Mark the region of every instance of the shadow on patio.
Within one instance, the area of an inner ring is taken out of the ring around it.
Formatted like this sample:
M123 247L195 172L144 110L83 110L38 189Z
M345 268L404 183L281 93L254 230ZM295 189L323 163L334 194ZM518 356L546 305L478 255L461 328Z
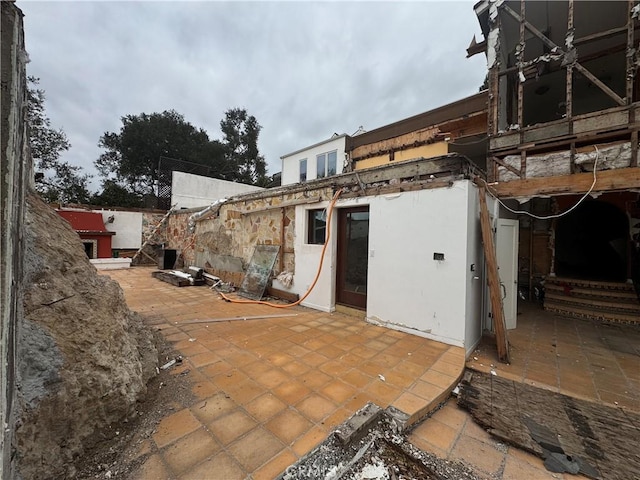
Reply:
M273 478L324 439L332 429L370 401L382 407L392 406L407 414L409 423L417 420L445 399L460 377L464 368L464 349L369 324L357 318L338 313L330 314L299 307L282 310L260 305L243 305L228 303L206 287L178 288L150 277L152 269L135 268L106 272L122 286L130 308L142 314L147 322L160 330L184 357L183 365L173 370L176 375L188 369L194 392L193 403L163 419L152 438L144 444L139 454L145 456L145 461L133 478ZM213 321L222 318L281 315L279 318L227 321Z

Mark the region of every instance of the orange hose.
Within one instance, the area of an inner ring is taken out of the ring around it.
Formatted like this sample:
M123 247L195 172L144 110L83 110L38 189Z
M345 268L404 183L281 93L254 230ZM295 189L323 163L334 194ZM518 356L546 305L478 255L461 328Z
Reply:
M228 302L246 304L258 304L270 306L276 308L289 308L298 305L307 298L316 285L322 270L326 249L329 243L331 228L331 220L334 208L339 196L343 192L340 188L334 195L328 209L326 225L326 235L325 242L323 246L320 261L316 275L311 285L305 294L295 302L290 304L276 304L269 302L258 300L242 300L230 298L220 292L221 297Z

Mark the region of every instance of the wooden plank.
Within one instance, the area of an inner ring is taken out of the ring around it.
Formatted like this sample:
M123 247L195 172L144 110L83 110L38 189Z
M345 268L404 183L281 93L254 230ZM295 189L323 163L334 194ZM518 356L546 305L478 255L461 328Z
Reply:
M364 158L374 156L394 150L412 147L434 142L441 132L438 128L426 128L417 131L408 133L400 136L361 146L354 149L351 153L351 158L355 161Z
M613 100L620 105L626 105L626 101L621 98L612 90L588 70L579 63L577 61L574 65L574 68L580 72L584 76L595 85L598 87Z
M640 470L640 457L637 453L640 413L631 409L592 400L583 400L535 386L502 378L499 370L497 375L484 374L474 371L469 381L462 382L458 405L470 412L474 420L496 437L503 439L509 444L543 457L550 456L552 451L581 459L580 466L581 472L591 478L616 479L627 479L638 478L637 474ZM549 367L538 368L530 366L538 362L530 362L527 374L538 386L540 378L550 378ZM586 464L599 471L590 471ZM532 478L526 474L517 478ZM592 381L587 377L584 384ZM558 389L554 382L551 388ZM553 375L555 379L555 370L552 366ZM570 474L564 478L573 478Z
M510 147L514 147L520 143L520 136L519 132L512 132L514 133L509 133L490 138L490 150L501 149Z
M167 283L169 283L175 286L180 287L190 286L191 285L189 280L184 278L178 277L169 273L161 271L155 271L151 273L153 277Z
M294 293L289 292L279 289L277 289L271 286L266 286L266 295L289 301L290 302L295 302L299 300L299 295Z
M587 172L555 177L548 177L532 178L499 183L491 186L491 190L500 198L512 198L538 196L554 194L583 193L587 192L593 183L593 174ZM623 190L635 188L640 188L640 167L597 171L597 181L593 191L602 191Z
M482 181L475 181L478 186L478 191L480 207L480 214L483 245L487 267L489 288L493 317L493 323L496 336L496 340L499 360L505 363L509 363L510 359L509 352L509 348L503 307L497 261L493 237L493 232L491 228L486 199L486 190Z
M562 123L528 129L523 131L523 142L533 142L565 135L569 134L569 124L568 121Z
M521 177L521 170L517 169L514 167L503 161L497 157L492 157L492 160L497 164L505 168L516 175L516 176Z
M573 130L575 134L581 133L604 128L613 128L622 126L626 126L629 122L629 110L623 110L608 113L597 116L588 117L583 119L575 119L573 123Z

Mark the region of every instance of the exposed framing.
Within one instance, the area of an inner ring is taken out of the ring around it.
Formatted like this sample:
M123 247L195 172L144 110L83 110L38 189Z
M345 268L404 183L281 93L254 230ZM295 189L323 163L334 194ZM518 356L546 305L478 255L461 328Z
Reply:
M487 54L489 65L488 132L490 138L487 171L490 181L498 180L498 167L505 168L523 180L527 178L527 153L555 148L570 150L571 166L574 173L574 158L577 144L599 140L608 137L628 138L632 146L631 168L638 166L638 132L640 126L636 124L635 85L639 59L635 30L638 26L638 19L633 16L639 0L627 0L627 20L626 25L574 38L574 0L567 0L567 28L564 45L559 45L527 19L527 0L521 0L518 13L505 2L490 2L488 15ZM540 62L544 61L543 57L559 62L566 73L565 96L566 114L562 120L554 120L525 128L524 83L527 79L527 73ZM626 32L626 45L625 95L624 99L584 66L584 62L616 52L622 51L622 46L601 51L579 58L577 46L621 35ZM615 103L617 107L581 115L574 116L574 100L573 83L576 71ZM519 36L513 66L505 64L504 40L501 25L502 18L510 18L518 22ZM505 109L508 92L501 89L501 85L514 81L507 76L517 75L517 89L509 100L517 102L512 111L512 120L518 124L508 131L500 131L500 116ZM525 47L528 35L540 41L548 51L531 60L525 61ZM520 169L508 165L500 159L509 154L520 154ZM612 120L611 112L625 111L624 123ZM584 128L584 117L598 117L589 128ZM577 122L582 122L579 128L574 128ZM554 126L544 130L545 125Z

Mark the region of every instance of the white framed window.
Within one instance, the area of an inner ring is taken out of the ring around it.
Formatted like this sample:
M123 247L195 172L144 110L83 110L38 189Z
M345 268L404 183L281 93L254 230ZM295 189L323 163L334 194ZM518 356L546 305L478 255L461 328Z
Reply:
M337 150L332 151L324 153L317 155L317 178L321 178L334 175L337 173Z
M301 159L299 163L300 168L299 179L300 182L303 182L307 180L307 159L305 158L306 159Z

